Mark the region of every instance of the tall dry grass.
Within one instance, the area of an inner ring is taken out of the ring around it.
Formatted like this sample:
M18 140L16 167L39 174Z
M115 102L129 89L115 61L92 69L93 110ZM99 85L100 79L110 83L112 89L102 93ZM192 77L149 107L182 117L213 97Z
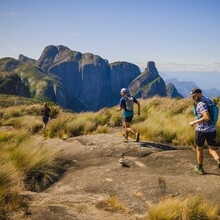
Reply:
M100 209L111 212L114 212L121 211L125 213L132 213L132 211L123 204L120 200L117 195L114 195L112 196L107 199L100 202L95 206L99 209Z
M159 204L151 204L149 208L146 220L190 220L197 219L212 220L216 220L220 219L218 215L218 206L210 201L206 201L203 197L199 196L188 196L190 197L182 198L171 198L162 200Z
M52 138L54 137L65 138L82 135L98 133L106 133L108 129L110 118L111 120L111 115L110 110L106 109L103 109L98 112L94 113L90 112L76 114L72 113L68 113L64 112L60 113L58 117L53 121L49 127L48 131L44 131L45 136L48 137Z
M32 136L26 131L19 130L15 131L10 131L0 132L0 178L0 213L1 219L5 219L7 215L14 207L18 207L22 203L19 198L18 193L24 189L33 191L38 192L43 190L53 183L58 179L60 175L65 169L65 167L62 161L58 159L57 151L47 150L41 147L40 141L39 137Z
M146 100L140 100L141 106L141 117L134 116L132 127L134 130L140 132L142 140L152 141L169 144L190 146L194 145L194 134L195 128L189 126L189 122L195 119L193 112L193 101L189 99L174 99L156 97ZM77 113L66 112L57 106L51 104L52 113L50 118L54 120L49 121L48 130L43 132L46 137L51 138L55 137L64 138L87 134L104 133L108 132L108 128L122 126L123 119L122 112L116 112L117 107L109 108L110 109L105 108L97 112L88 112L76 114ZM43 125L40 113L40 109L42 106L38 104L31 105L21 105L5 107L0 110L0 125L10 125L17 129L24 129L32 134L37 133L40 131ZM220 144L220 132L217 132L218 136L217 137L218 144ZM217 125L217 130L220 131L220 119ZM137 108L135 104L135 113L137 112Z
M184 146L194 145L194 139L195 127L190 127L189 122L196 119L193 113L193 104L192 100L188 99L174 99L154 97L154 98L146 100L141 100L141 118L135 117L132 127L135 130L141 133L141 139L153 141L175 145L186 145ZM218 132L217 140L220 145L220 132ZM217 125L217 130L220 131L220 119Z

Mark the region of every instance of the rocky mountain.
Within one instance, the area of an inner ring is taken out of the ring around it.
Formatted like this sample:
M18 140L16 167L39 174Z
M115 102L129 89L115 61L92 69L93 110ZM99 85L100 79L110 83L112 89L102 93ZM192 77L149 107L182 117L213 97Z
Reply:
M214 88L207 90L203 90L203 94L208 97L220 97L220 90Z
M132 80L139 76L141 73L139 67L133 64L126 62L116 62L110 64L111 74L111 85L113 100L114 103L117 103L119 100L121 96L120 93L121 88L128 88L130 83L132 82Z
M110 72L111 74L110 67L107 61L96 55L90 54L91 53L81 54L80 52L72 51L68 48L63 46L54 47L56 46L50 46L45 49L37 63L42 69L59 77L62 81L65 86L66 91L68 96L71 96L73 94L85 105L88 110L97 110L109 106L113 105L111 93Z
M16 74L14 73L4 72L0 72L0 94L5 94L18 95L26 97L30 97L29 87L25 85L26 84L22 82L20 77Z
M176 88L184 97L188 97L190 93L190 92L193 88L200 87L194 83L196 82L190 81L179 81L176 79L167 79L169 80L165 80L165 81L167 84L172 83ZM216 97L220 96L220 90L213 88L212 89L202 90L204 96L211 97Z
M21 54L20 53L18 60L22 62L34 64L36 63L36 60L34 59L32 59L28 57Z
M62 107L71 109L75 111L86 111L84 110L95 111L105 107L110 107L118 104L120 97L120 89L123 87L129 88L130 92L138 98L148 98L156 95L161 96L166 96L166 87L164 81L160 76L155 66L155 62L148 62L147 67L143 73L141 73L139 67L131 63L125 62L117 62L111 63L97 55L89 53L84 54L76 51L73 51L63 45L57 46L50 45L45 48L38 60L32 59L21 54L18 60L11 58L5 58L0 60L0 72L17 74L23 84L28 88L31 97L42 100L50 100L57 103ZM173 93L169 97L176 97ZM11 94L9 87L7 92ZM17 95L23 95L23 92Z
M42 101L46 100L50 100L57 103L61 106L65 108L69 108L73 109L77 111L81 111L86 109L84 105L74 95L73 93L71 97L67 97L65 87L62 83L60 79L54 75L48 73L40 68L34 64L34 60L26 57L20 54L18 61L12 58L5 58L0 60L0 74L4 73L13 74L17 74L17 77L21 79L22 82L28 89L30 96L31 97ZM13 88L14 84L6 89L5 94L14 94L24 96L24 94L19 90L20 92L15 93Z
M175 86L179 93L183 95L184 97L188 97L190 93L190 91L194 88L199 87L192 81L179 81L176 79L168 79L170 80L166 80L167 85L168 84L171 83Z
M171 83L170 83L166 85L166 91L167 97L172 98L183 98L183 97L177 90L175 86Z
M138 98L148 98L152 97L156 95L163 97L167 96L166 95L166 86L164 81L160 76L155 66L155 64L153 61L149 61L147 65L147 67L144 72L140 75L134 80L133 80L129 86L129 90L132 95Z

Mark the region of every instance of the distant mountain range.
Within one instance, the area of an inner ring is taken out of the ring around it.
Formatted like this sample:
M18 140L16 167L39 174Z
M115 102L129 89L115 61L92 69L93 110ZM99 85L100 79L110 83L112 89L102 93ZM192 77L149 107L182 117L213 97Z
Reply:
M189 96L189 93L193 87L197 87L201 88L205 96L212 97L216 97L220 96L220 83L219 85L220 77L220 72L214 71L207 72L201 71L196 71L192 72L186 71L178 71L174 72L161 72L160 75L162 76L166 83L168 83L172 82L181 94L185 97Z
M180 81L176 79L168 79L164 81L168 84L171 83L175 86L179 93L180 92L183 96L184 97L188 97L190 93L191 90L196 87L200 87L194 83L196 82L190 81ZM220 96L220 91L214 88L212 89L207 89L209 90L202 89L203 95L209 97L216 97Z
M0 93L8 94L12 94L29 97L41 100L50 100L57 103L62 107L71 109L75 111L83 111L87 110L94 111L98 110L104 107L109 107L118 104L120 97L120 89L123 87L129 88L130 93L139 98L148 98L157 95L164 97L182 97L177 91L173 83L166 85L163 79L159 74L153 61L148 62L146 69L141 73L139 67L131 63L125 62L119 62L111 63L97 55L89 53L83 54L79 52L71 50L63 45L55 46L51 45L46 47L38 60L31 59L21 54L18 60L11 58L6 58L0 59Z

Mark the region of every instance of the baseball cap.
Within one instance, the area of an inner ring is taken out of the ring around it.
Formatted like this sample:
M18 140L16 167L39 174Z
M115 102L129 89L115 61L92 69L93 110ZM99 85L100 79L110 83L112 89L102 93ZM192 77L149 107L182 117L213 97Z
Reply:
M198 88L196 88L192 89L192 91L190 92L190 96L192 96L199 93L202 93L202 90Z
M127 93L129 91L125 88L122 88L120 92L123 93Z

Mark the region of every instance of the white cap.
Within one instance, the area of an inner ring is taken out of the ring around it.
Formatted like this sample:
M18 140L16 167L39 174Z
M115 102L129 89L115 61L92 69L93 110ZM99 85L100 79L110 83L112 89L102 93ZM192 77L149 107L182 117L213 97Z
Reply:
M125 88L122 88L121 91L121 93L127 93L129 91Z

